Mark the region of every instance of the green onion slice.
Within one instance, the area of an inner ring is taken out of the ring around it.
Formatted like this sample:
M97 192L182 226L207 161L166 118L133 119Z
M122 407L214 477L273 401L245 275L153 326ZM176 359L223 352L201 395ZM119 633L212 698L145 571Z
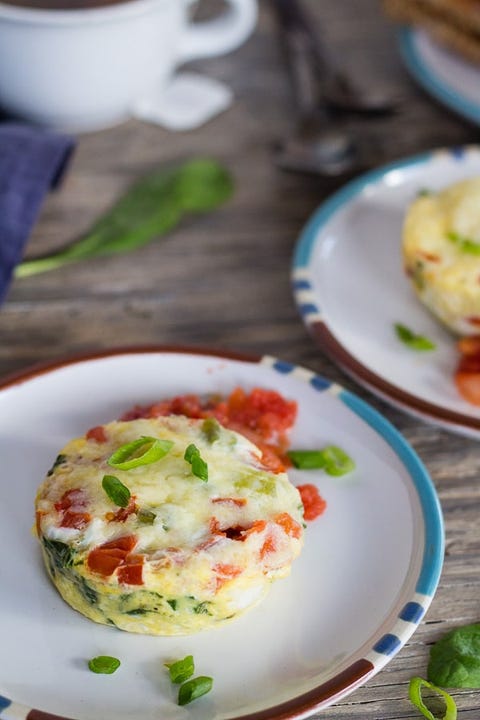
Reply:
M109 498L118 506L124 508L128 506L131 496L130 490L116 477L112 475L104 475L102 482L102 487Z
M193 475L206 482L208 481L208 465L201 457L200 452L194 444L190 444L186 449L184 454L184 458L191 466Z
M447 232L447 238L456 245L463 252L467 254L480 255L480 243L459 234L454 231Z
M207 417L203 422L201 428L202 432L205 436L208 442L211 444L218 440L220 436L221 427L218 421L213 417Z
M178 700L178 705L185 705L207 693L212 689L213 684L213 680L211 677L203 676L199 676L186 682L179 687Z
M411 329L404 325L397 322L394 326L397 337L407 346L411 349L418 351L428 351L433 350L437 347L430 339L422 335L414 333Z
M412 703L422 714L428 720L456 720L457 716L457 709L455 701L446 691L419 677L414 677L410 680L409 689L409 698ZM422 687L428 688L442 697L445 703L445 715L441 718L437 718L426 706L422 698Z
M171 663L165 663L165 665L168 669L171 682L178 684L183 683L193 675L195 669L194 664L194 660L192 655L189 655L182 659Z
M140 508L137 513L137 519L141 522L148 525L153 525L156 518L156 514L152 511L144 508Z
M332 476L342 476L354 470L355 463L341 448L331 445L319 450L292 450L287 453L293 464L296 468L304 470L309 469L322 469L328 474Z
M112 467L123 470L129 470L138 467L151 464L163 458L170 450L174 446L172 441L144 436L134 441L126 444L117 449L107 460L108 464Z
M97 656L88 661L88 666L91 671L95 673L102 674L111 674L115 672L121 664L120 660L114 657L110 656Z

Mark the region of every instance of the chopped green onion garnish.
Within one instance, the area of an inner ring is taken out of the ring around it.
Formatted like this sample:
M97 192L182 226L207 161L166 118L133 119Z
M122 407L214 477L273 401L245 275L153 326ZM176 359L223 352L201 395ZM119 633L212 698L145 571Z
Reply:
M458 246L461 251L469 254L480 255L480 243L477 242L469 238L463 236L453 231L447 233L447 238L456 245Z
M108 497L119 507L126 508L129 503L131 495L130 490L116 477L112 475L104 475L102 482L102 486Z
M418 191L417 196L418 197L428 197L433 195L435 193L430 189L426 188L422 188Z
M404 325L397 323L394 326L397 336L403 343L413 350L424 351L434 350L437 346L431 340L424 336L416 334L410 329Z
M140 508L137 513L137 517L140 522L151 525L155 522L156 515L154 512L147 509Z
M184 454L184 458L191 466L193 475L204 481L208 481L208 465L201 457L198 448L194 444L190 444L186 449Z
M326 447L321 450L292 450L287 453L293 464L296 468L304 470L309 469L322 469L328 474L334 476L342 476L354 470L355 466L354 461L340 448L332 445Z
M212 689L213 684L213 680L211 677L203 676L199 676L186 682L180 687L178 695L178 705L185 705L207 693Z
M207 440L211 444L219 439L220 435L220 425L216 418L212 417L208 417L203 421L201 429Z
M457 708L454 700L446 691L419 677L414 677L410 680L409 689L409 698L412 703L422 714L428 720L456 720L457 716ZM442 697L445 703L445 713L442 718L438 718L428 709L423 701L421 693L423 687L428 688Z
M145 436L126 444L117 449L108 459L108 464L117 469L128 470L145 465L151 464L161 459L169 452L173 445L173 442Z
M117 670L121 663L117 658L109 656L97 656L88 661L88 666L91 671L95 673L102 674L112 674Z
M195 669L194 664L194 660L191 654L180 660L170 663L165 663L165 665L169 671L170 680L174 683L179 684L184 682L190 678L193 674ZM175 602L176 605L176 601L166 601L169 602Z

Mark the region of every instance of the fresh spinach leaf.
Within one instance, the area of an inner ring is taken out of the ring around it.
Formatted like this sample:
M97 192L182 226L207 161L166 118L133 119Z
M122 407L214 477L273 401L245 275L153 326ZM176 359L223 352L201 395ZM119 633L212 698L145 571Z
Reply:
M428 666L428 680L438 686L454 688L480 688L480 623L476 623L457 628L446 635L431 647L430 658Z
M75 261L109 255L129 252L167 233L177 225L185 214L206 212L214 209L226 201L233 193L233 181L227 169L213 159L196 158L173 168L157 170L141 179L81 238L64 249L36 258L24 261L17 266L15 273L17 277L24 277L51 270Z

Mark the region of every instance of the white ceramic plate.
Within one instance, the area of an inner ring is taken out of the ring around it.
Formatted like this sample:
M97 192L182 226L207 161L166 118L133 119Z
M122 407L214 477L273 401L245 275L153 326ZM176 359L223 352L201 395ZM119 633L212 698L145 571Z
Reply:
M380 670L411 636L430 603L438 581L443 557L443 526L437 496L422 464L394 428L362 400L307 370L270 358L242 358L197 351L138 348L64 361L5 381L0 387L0 438L2 463L0 543L2 550L0 607L0 632L3 660L0 675L0 719L50 720L57 716L86 720L202 720L302 718L342 697ZM92 623L65 604L45 575L35 538L30 534L35 489L65 441L94 425L115 418L131 406L180 393L228 392L237 386L274 388L298 402L299 412L291 446L309 448L335 442L356 460L357 468L350 476L329 478L316 471L292 472L293 483L315 482L329 505L324 515L308 525L305 548L288 579L276 582L265 602L225 628L181 638L164 638L135 635ZM215 678L212 693L183 708L178 707L163 662L193 654L198 672ZM114 676L95 675L86 668L86 660L99 654L115 655L123 662Z
M475 123L480 125L480 67L468 62L435 42L428 34L420 30L403 29L399 34L399 44L401 53L406 66L411 74L426 91L450 109Z
M480 409L462 400L455 388L453 377L459 358L454 337L439 324L417 300L404 273L401 255L401 236L404 217L407 208L423 188L436 191L464 178L480 175L480 150L477 146L442 150L407 159L370 172L346 185L321 206L304 229L296 248L293 264L293 284L298 307L319 348L327 353L351 375L378 395L409 412L462 433L478 437L480 433ZM432 352L414 352L400 342L394 332L394 323L401 323L436 342L436 350Z

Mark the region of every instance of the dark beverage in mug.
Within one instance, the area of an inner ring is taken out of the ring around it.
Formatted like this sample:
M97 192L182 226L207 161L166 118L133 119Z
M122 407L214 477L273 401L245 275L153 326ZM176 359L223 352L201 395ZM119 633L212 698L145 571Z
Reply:
M68 10L89 9L97 7L101 7L119 4L128 0L2 0L2 4L20 7L47 10Z

